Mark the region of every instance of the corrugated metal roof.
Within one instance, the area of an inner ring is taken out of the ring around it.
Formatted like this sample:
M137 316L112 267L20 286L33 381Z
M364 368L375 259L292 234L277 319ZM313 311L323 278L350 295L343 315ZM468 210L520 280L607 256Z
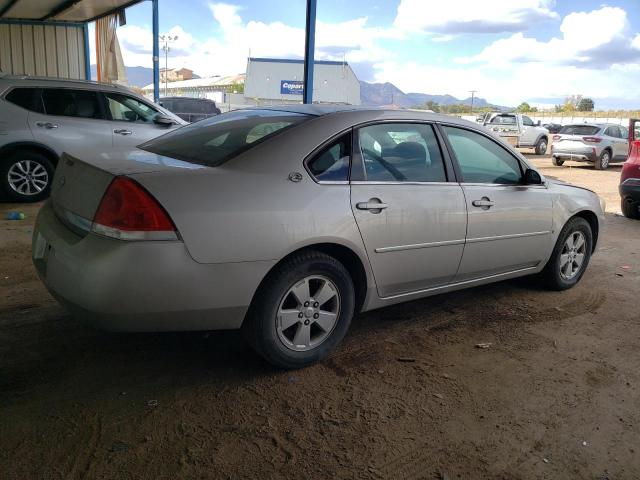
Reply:
M0 19L8 19L38 21L81 22L87 22L141 2L142 0L0 0Z
M244 83L245 79L244 73L239 75L222 77L218 76L169 82L167 84L168 89L209 87L222 86L228 86L237 83ZM153 83L143 87L143 90L153 90ZM164 83L161 84L161 89L164 89Z

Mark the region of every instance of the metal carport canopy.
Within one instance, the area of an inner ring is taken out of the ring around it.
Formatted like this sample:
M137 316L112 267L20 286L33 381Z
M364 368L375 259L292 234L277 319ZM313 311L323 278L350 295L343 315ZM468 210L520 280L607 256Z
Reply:
M84 23L93 21L99 18L136 4L145 0L27 0L0 0L0 18L20 20L64 22L77 22Z

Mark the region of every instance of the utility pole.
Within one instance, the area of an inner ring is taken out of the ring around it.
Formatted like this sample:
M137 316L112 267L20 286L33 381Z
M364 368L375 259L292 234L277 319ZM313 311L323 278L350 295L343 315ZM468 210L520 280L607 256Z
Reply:
M178 38L177 34L173 36L169 35L162 35L158 38L164 43L162 48L165 54L165 97L167 96L168 88L168 54L170 50L170 43L176 41Z
M475 93L478 91L476 90L472 90L468 92L471 93L471 113L473 116L474 99Z

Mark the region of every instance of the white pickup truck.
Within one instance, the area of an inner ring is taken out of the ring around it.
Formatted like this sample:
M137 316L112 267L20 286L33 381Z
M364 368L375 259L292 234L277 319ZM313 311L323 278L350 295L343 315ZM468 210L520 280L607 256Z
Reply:
M545 128L540 126L540 121L536 125L529 117L525 115L514 113L504 113L490 112L478 118L479 123L500 136L509 143L515 147L522 148L534 148L536 155L545 155L549 141L549 131Z

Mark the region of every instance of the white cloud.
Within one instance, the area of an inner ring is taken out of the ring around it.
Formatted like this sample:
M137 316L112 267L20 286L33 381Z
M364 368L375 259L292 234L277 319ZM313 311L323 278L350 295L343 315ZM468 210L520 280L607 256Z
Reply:
M521 31L526 29L536 22L557 17L557 13L553 11L555 0L483 0L453 0L430 2L423 0L401 0L394 23L395 27L405 31L429 33L448 33L452 34L467 33L491 33Z
M499 67L508 68L524 62L540 62L546 65L571 65L588 68L594 67L607 67L614 64L640 60L640 50L634 45L636 41L640 44L640 39L631 41L630 28L626 13L622 8L606 6L590 12L574 12L565 16L560 26L561 38L554 37L547 42L538 41L519 32L507 38L497 40L483 49L477 56L457 58L456 63L468 64L473 63L484 63Z

